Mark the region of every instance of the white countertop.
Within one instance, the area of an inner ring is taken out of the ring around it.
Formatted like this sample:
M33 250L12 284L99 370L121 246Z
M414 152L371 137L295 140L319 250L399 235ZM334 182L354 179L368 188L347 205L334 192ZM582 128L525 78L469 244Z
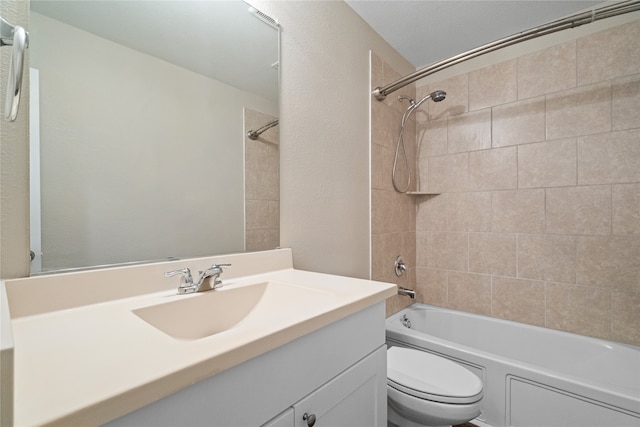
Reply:
M151 326L131 312L137 308L190 297L194 295L176 295L175 288L52 310L41 309L12 319L15 357L14 386L14 424L18 426L52 424L67 425L96 425L109 421L222 371L230 368L381 301L396 293L396 286L391 284L284 268L263 273L223 280L224 287L217 292L266 281L314 289L318 296L309 301L294 301L299 295L292 291L291 301L260 301L255 311L228 331L197 340L182 340L174 338Z

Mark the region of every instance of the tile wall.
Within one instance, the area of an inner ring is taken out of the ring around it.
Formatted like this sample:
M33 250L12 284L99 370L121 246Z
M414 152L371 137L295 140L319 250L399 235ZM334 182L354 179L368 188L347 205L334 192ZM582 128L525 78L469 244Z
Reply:
M441 194L418 202L416 220L416 277L420 301L486 315L640 345L640 20L611 29L435 83L417 87L417 97L439 88L450 94L441 104L429 103L427 114L418 117L418 168L425 190Z
M278 247L280 239L279 226L280 201L279 170L279 126L275 126L263 132L257 140L253 140L245 136L245 242L247 251L269 250ZM245 107L245 130L256 130L277 118Z
M424 104L428 108L416 116L417 160L420 190L440 195L413 197L394 194L390 186L390 160L401 115L395 100L372 104L372 150L373 278L390 279L386 266L404 242L414 237L410 224L415 212L415 268L409 280L415 280L419 301L521 322L640 345L640 20L441 81L416 88L418 98L438 88L448 92L445 102ZM385 64L376 58L373 77L387 81ZM390 301L389 312L396 312L407 300ZM406 221L399 226L396 217Z
M409 85L383 102L372 101L372 143L371 147L372 211L372 279L394 283L410 289L415 289L416 255L415 203L412 197L396 192L393 188L391 178L395 149L403 113L408 106L407 101L398 101L398 95L403 94L415 98L415 87ZM373 53L371 56L372 88L394 81L401 77L392 66ZM413 115L405 127L405 141L413 179L412 189L416 189L415 121ZM391 314L412 303L412 300L404 296L396 296L387 300L387 315ZM406 184L407 172L403 158L399 158L397 170L397 183L403 188ZM402 256L408 268L407 272L401 277L396 276L394 265L397 256Z

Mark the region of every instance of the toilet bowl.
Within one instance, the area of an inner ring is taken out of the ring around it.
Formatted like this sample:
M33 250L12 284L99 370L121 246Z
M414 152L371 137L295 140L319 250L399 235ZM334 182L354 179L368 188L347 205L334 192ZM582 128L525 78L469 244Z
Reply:
M387 375L388 421L400 427L435 426L448 426L464 423L477 417L480 413L480 403L482 398L483 386L481 380L475 375L463 367L447 359L422 351L398 347L390 347L387 352Z

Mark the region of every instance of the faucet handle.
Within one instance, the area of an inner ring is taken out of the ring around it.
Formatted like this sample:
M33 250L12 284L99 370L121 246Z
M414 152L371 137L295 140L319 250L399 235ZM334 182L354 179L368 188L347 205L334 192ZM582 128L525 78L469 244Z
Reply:
M172 277L180 274L181 275L181 284L185 284L192 285L193 281L190 269L189 268L185 268L183 269L175 270L163 273L165 277Z
M224 268L229 268L233 264L216 264L214 263L208 268L204 271L199 271L200 275L209 273L213 275L219 276L224 270Z
M213 279L213 284L211 288L214 289L218 287L222 284L222 282L219 277L223 273L223 269L231 267L231 264L215 264L215 263L204 271L199 271L200 277L200 284L205 278L210 277Z

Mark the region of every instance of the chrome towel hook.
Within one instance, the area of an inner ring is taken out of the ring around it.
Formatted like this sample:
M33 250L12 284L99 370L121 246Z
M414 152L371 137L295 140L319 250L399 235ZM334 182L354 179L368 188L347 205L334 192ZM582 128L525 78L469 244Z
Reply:
M13 46L10 64L9 65L9 73L7 85L7 92L5 106L5 118L9 121L15 121L17 116L20 99L24 64L24 57L25 51L28 46L29 36L23 27L10 25L7 21L0 17L0 46Z

